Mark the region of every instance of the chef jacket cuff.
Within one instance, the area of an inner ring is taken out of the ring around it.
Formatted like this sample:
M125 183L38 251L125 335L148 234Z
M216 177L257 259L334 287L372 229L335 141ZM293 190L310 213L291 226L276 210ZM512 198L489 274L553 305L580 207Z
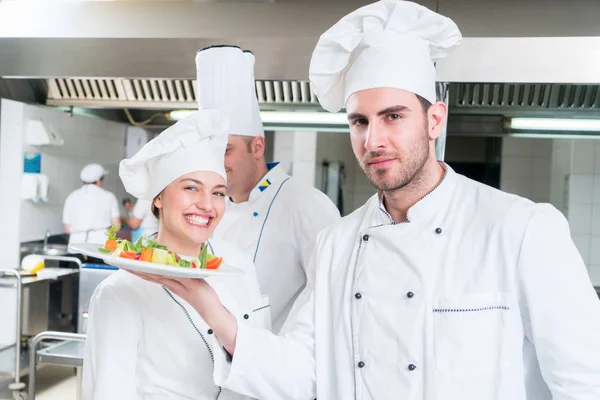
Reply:
M215 353L214 377L215 385L231 390L236 391L236 386L241 385L243 381L247 379L248 371L251 366L253 354L252 347L252 332L255 328L242 318L236 317L238 325L235 354L234 353L233 358L217 340L214 336L214 349L221 349Z

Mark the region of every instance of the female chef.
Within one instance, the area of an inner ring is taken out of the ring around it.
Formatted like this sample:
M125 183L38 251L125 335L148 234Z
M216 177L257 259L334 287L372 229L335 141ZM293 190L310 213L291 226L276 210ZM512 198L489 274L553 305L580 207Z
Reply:
M214 354L212 331L191 306L163 286L151 283L131 273L120 270L101 283L96 290L91 301L83 370L83 391L85 400L182 399L240 399L245 397L218 388L213 382ZM120 176L127 191L135 197L152 200L152 209L159 221L157 241L182 257L197 257L204 245L209 247L209 252L223 257L227 263L246 270L242 276L213 277L206 280L218 294L224 306L231 312L260 326L270 327L270 313L261 295L252 262L232 245L209 238L221 219L225 208L226 176L224 168L224 155L227 142L226 119L217 110L203 110L178 122L142 148L133 158L123 160L120 165Z

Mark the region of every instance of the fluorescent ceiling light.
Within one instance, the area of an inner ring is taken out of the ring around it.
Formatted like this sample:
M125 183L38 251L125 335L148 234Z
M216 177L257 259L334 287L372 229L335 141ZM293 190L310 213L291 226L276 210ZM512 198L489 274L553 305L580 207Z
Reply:
M565 119L543 118L511 118L508 123L508 128L515 130L569 131L586 132L600 132L600 119Z
M197 112L197 110L176 110L172 111L167 114L167 118L171 120L176 120L176 121L184 118Z
M261 111L260 113L263 124L287 124L310 125L342 125L346 127L348 126L348 121L346 115L342 113L314 112L288 112L266 111ZM175 110L168 113L168 118L172 120L179 120L196 112L196 110Z
M562 133L564 134L556 133L508 133L507 135L511 137L517 138L540 139L565 139L569 140L580 139L591 139L600 140L600 135L590 134L572 134Z

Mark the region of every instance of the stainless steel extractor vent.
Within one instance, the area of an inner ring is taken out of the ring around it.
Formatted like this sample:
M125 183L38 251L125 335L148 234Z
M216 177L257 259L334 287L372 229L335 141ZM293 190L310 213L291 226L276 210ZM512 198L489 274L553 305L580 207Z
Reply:
M496 108L511 109L515 108L535 110L600 110L600 85L537 84L523 84L480 83L476 84L459 84L451 85L450 92L450 105L457 108L485 108L492 109Z
M47 104L58 106L121 108L160 109L188 108L192 109L197 107L196 81L188 79L140 79L108 78L104 79L94 78L55 78L47 80L48 86L48 93ZM307 81L284 81L258 80L256 84L256 91L259 103L266 108L270 106L304 106L309 105L318 106L318 102Z
M467 83L454 83L449 86L450 93L449 104L455 114L483 114L516 115L529 113L560 112L564 115L586 112L600 112L600 85L546 84ZM161 79L157 78L143 79L109 78L47 78L48 94L46 104L56 106L88 107L101 108L158 109L162 110L185 109L195 109L197 105L196 81L191 79ZM307 108L317 110L322 110L307 81L256 80L256 94L262 110Z

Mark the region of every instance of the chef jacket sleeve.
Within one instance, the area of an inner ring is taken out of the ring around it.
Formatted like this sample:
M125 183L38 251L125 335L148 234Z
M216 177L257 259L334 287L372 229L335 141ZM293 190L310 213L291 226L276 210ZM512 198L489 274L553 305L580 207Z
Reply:
M215 367L214 378L217 385L238 393L263 400L279 399L298 400L313 400L316 395L316 386L314 340L314 293L311 279L307 286L297 299L279 336L239 318L235 353L232 360L224 350L215 352ZM313 255L311 266L317 257ZM214 348L223 348L217 344Z
M117 219L120 217L120 213L119 204L117 199L115 195L111 193L111 218L113 219Z
M71 207L72 199L70 195L66 198L65 203L63 209L63 224L68 225L72 224L71 219Z
M315 193L298 207L292 221L293 225L292 228L296 232L300 254L301 262L307 276L309 275L308 269L310 258L315 246L318 233L327 227L335 223L341 218L339 211L328 197L314 188Z
M131 303L124 299L122 293L118 293L110 287L101 285L92 298L90 306L88 327L84 357L82 387L84 400L133 400L138 399L136 372L138 340L141 336L142 328L141 320Z
M600 399L600 302L596 293L592 286L584 263L570 236L568 223L561 213L549 204L539 204L529 222L521 246L517 270L517 281L520 288L520 304L525 334L535 347L542 375L552 394L554 400L585 400Z
M246 293L245 297L248 304L244 304L244 309L245 307L250 318L244 319L248 322L255 326L272 330L272 326L271 311L269 297L261 293L254 264L249 257L244 257L245 260L244 289ZM235 316L245 318L243 314L239 313ZM248 305L251 308L247 309Z
M132 216L138 219L142 220L151 212L150 209L151 205L147 202L144 200L138 200L134 206L132 212Z

